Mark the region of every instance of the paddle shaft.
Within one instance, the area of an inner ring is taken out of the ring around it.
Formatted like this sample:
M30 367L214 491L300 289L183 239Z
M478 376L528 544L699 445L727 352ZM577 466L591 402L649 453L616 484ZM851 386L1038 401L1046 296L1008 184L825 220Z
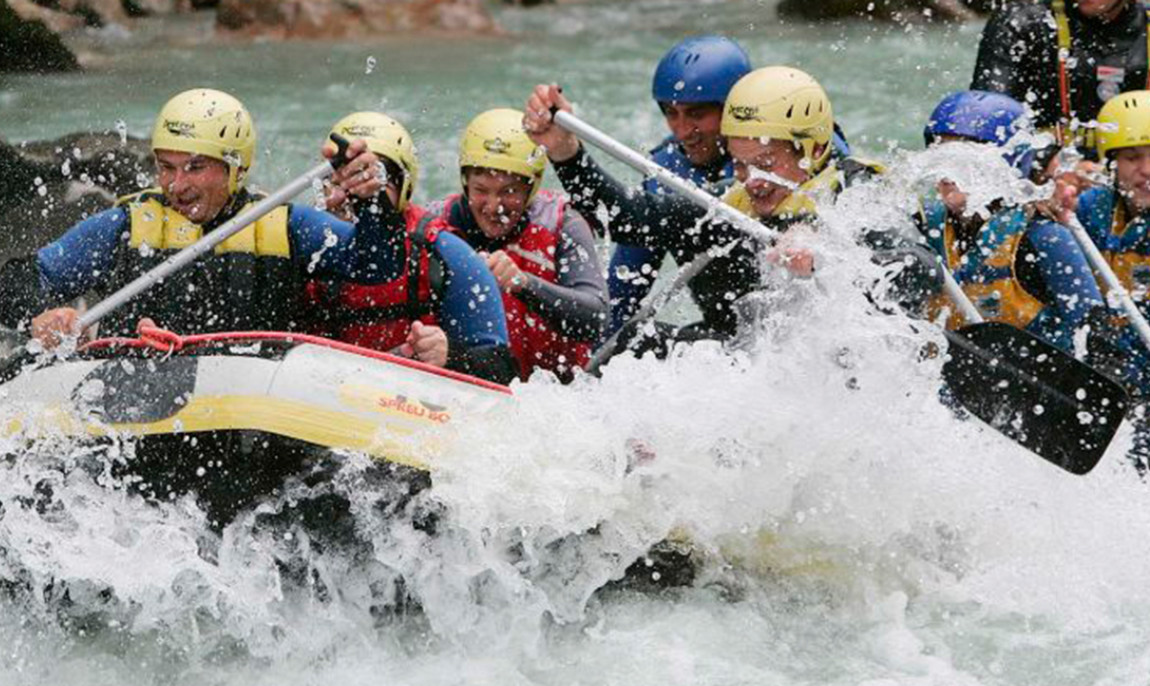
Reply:
M1150 349L1150 327L1127 290L1120 281L1076 216L1071 212L1067 225L1093 268L1102 278L1108 290L1116 293L1119 297L1120 304L1134 328L1146 346Z
M664 168L645 156L624 145L600 130L588 124L569 112L558 110L554 112L554 121L560 126L597 147L621 162L673 189L737 228L745 234L766 244L773 242L777 233L703 190L693 183Z

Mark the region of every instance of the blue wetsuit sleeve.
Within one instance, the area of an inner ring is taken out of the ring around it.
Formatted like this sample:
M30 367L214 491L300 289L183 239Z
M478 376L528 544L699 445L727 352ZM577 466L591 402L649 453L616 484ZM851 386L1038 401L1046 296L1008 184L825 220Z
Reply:
M292 256L300 270L310 277L331 276L346 280L373 282L361 274L361 255L378 255L384 253L382 243L387 237L387 233L379 227L382 214L365 211L359 212L358 223L344 221L326 212L305 206L292 205L290 209L289 230L292 247Z
M1074 334L1085 322L1092 309L1102 306L1104 301L1088 262L1068 228L1054 222L1044 221L1032 224L1025 238L1033 249L1022 255L1022 259L1033 259L1049 295L1047 307L1027 328L1033 333L1066 350L1072 350Z
M436 251L445 266L445 283L436 321L451 341L459 341L469 346L490 345L507 346L509 339L501 293L495 279L482 259L460 238L452 234L440 233L435 243Z
M38 251L36 260L40 277L40 288L48 301L57 304L71 300L100 285L109 274L115 262L115 256L123 233L128 228L128 212L121 208L114 208L95 215L77 224L57 240Z
M659 252L650 249L618 243L612 256L608 272L608 291L610 295L611 309L609 325L604 333L606 337L611 336L637 312L641 303L652 289L660 265Z

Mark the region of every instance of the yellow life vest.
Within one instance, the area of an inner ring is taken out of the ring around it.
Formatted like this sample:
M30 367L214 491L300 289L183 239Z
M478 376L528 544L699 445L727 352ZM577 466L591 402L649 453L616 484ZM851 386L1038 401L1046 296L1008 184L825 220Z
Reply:
M203 229L163 203L161 189L154 188L121 198L115 203L119 207L127 207L130 215L130 247L138 250L145 245L155 251L176 251L190 246L203 236ZM276 208L252 224L247 226L215 247L215 254L234 253L247 253L260 256L290 258L289 221L289 208L285 205ZM242 208L247 209L253 202Z
M1099 247L1101 253L1125 289L1137 298L1139 293L1150 293L1150 255L1141 253L1137 248L1139 244L1145 245L1147 229L1146 225L1140 223L1137 227L1138 234L1127 238L1126 234L1132 225L1127 219L1125 205L1121 200L1116 202L1110 229L1104 241ZM1099 278L1099 286L1106 292L1105 280ZM1120 248L1124 245L1131 246L1126 248Z
M840 171L833 161L819 173L802 184L776 207L772 213L772 218L791 219L817 215L816 198L821 194L833 194L838 192L842 186ZM754 209L749 195L743 183L736 183L724 194L722 201L739 211L755 219L760 219Z
M943 208L934 207L934 212L923 211L927 241L937 254L945 256L946 264L965 293L987 320L1006 323L1023 329L1042 312L1045 305L1022 287L1016 271L1018 252L1029 225L1029 218L1025 210L1018 208L1002 212L994 216L980 229L974 244L963 254L959 253L955 226ZM948 296L936 295L928 302L928 313L931 320L940 317L945 307L949 311L946 327L953 330L968 324Z

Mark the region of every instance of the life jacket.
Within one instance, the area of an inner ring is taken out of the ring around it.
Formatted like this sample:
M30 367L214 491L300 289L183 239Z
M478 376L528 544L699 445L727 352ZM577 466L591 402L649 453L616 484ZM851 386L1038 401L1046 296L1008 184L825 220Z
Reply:
M937 255L944 256L945 262L963 291L987 320L1006 323L1023 329L1045 309L1045 304L1022 286L1016 270L1018 252L1030 223L1030 217L1024 208L1016 208L997 213L980 229L974 244L960 255L955 229L944 204L935 198L925 202L921 217L921 226L928 244ZM928 303L928 315L935 320L946 307L950 310L946 328L957 329L967 323L949 298L944 295L936 295Z
M1111 188L1095 188L1083 194L1080 199L1078 215L1090 236L1123 286L1145 310L1150 292L1150 222L1145 215L1129 220L1124 202L1118 202L1118 194ZM1106 293L1106 283L1099 278L1099 285Z
M412 324L416 320L435 325L439 294L444 276L442 263L437 259L432 259L438 234L445 226L435 215L409 203L403 214L406 232L403 270L392 280L374 284L313 280L306 285L305 300L310 311L313 331L354 345L387 352L405 343Z
M515 295L503 292L503 302L506 314L511 350L519 365L521 379L527 380L534 369L540 368L554 372L561 378L569 378L576 367L584 368L590 360L591 342L574 341L554 330ZM525 226L515 239L505 244L502 249L522 271L551 283L558 283L557 250L567 203L561 195L545 190L538 192L528 207ZM449 223L454 210L469 212L461 194L455 194L432 206L442 221ZM460 233L458 227L450 227L453 232Z
M879 163L849 157L833 159L816 175L804 182L777 206L772 213L772 218L792 220L817 216L817 200L829 201L843 189L864 177L884 173L885 168ZM754 209L749 195L744 184L740 182L733 185L722 198L723 202L753 218L760 219Z
M1055 25L1058 49L1058 75L1060 106L1060 121L1050 132L1063 147L1072 145L1091 150L1095 147L1095 128L1091 125L1084 125L1076 119L1071 103L1070 76L1073 44L1065 0L1051 0L1051 10ZM1103 102L1121 93L1124 73L1120 70L1110 69L1115 72L1109 80L1100 74L1099 94ZM1147 19L1146 41L1147 45L1147 58L1150 63L1150 4L1142 3ZM1150 90L1150 64L1148 64L1148 75L1146 88Z
M180 332L206 332L248 330L293 330L297 320L298 270L292 260L289 233L289 207L284 204L216 246L214 251L162 280L102 320L100 330L102 335L133 335L140 317L151 317L160 325ZM120 198L115 205L128 211L130 226L126 242L118 247L105 295L112 293L163 262L175 252L191 245L201 238L205 230L168 206L161 190L154 188ZM255 197L237 201L236 215L255 202Z

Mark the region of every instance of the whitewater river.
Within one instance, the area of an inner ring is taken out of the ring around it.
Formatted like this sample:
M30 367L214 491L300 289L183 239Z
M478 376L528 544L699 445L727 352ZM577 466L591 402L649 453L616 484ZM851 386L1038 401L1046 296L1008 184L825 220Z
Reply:
M662 137L661 119L649 96L649 75L661 52L689 31L720 31L738 38L756 64L789 63L808 69L826 85L843 126L857 147L901 169L886 185L848 192L812 242L824 266L814 282L784 283L760 304L763 316L733 354L702 344L665 363L619 359L602 376L564 387L538 381L516 387L519 403L449 438L444 471L415 507L440 513L436 536L429 537L407 517L384 518L371 508L379 489L358 480L364 462L352 455L335 487L351 499L359 534L371 544L354 555L311 544L303 532L258 526L249 515L215 536L188 500L158 507L95 485L88 448L0 445L0 572L0 684L608 684L913 685L1144 684L1150 675L1150 492L1122 459L1130 434L1124 428L1099 467L1087 477L1070 476L973 422L959 422L937 402L939 361L920 361L921 344L939 335L914 332L902 316L877 316L857 286L878 276L852 235L865 224L899 222L938 169L962 161L917 155L924 118L943 93L966 85L979 27L926 28L877 25L779 26L765 3L643 0L501 13L508 36L443 40L408 38L372 44L200 44L210 27L198 18L183 20L177 36L145 25L133 36L101 35L102 67L81 75L6 78L0 85L0 132L12 141L48 138L91 127L146 135L155 110L175 91L204 84L235 92L250 106L261 134L256 181L270 188L313 164L319 141L332 122L353 109L381 108L411 125L424 170L417 201L456 189L456 132L482 108L520 105L536 81L560 81L586 118L637 147ZM657 593L623 589L595 593L654 543L668 537L691 540L703 565L693 585ZM381 611L398 574L423 611ZM1010 185L993 174L966 180L973 188ZM655 459L632 468L638 444ZM127 445L94 461L131 456ZM20 399L0 398L1 413Z

